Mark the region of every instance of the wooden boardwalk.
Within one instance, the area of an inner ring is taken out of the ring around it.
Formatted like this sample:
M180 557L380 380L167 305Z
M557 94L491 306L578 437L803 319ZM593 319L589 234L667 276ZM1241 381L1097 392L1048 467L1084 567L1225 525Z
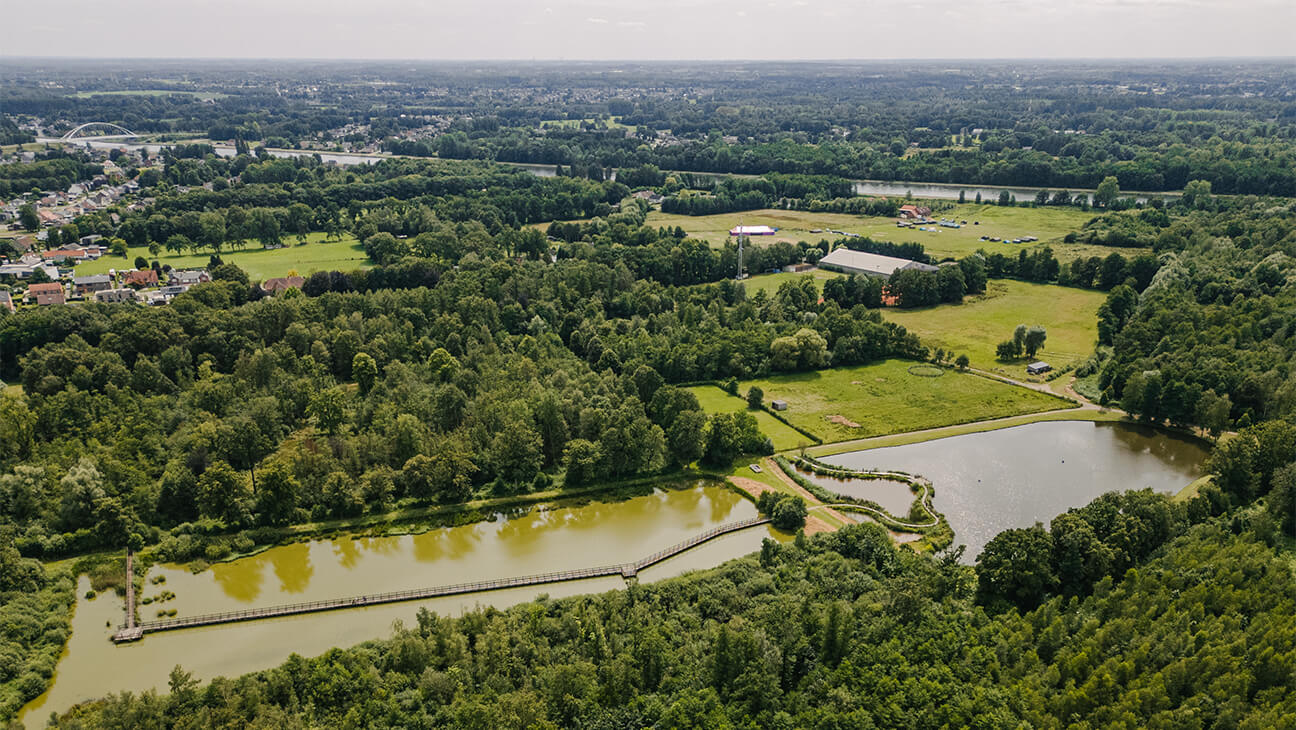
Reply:
M133 553L128 547L125 562L126 591L125 614L125 624L119 627L119 631L113 637L114 642L120 643L139 640L143 636L143 632L136 622L136 600L134 584L133 561Z
M722 535L771 522L768 518L756 517L715 527L668 548L631 563L474 582L276 606L135 623L133 607L133 591L128 587L127 621L112 638L115 643L134 641L148 633L329 611L506 589L610 576L620 576L627 579L637 576L638 572Z

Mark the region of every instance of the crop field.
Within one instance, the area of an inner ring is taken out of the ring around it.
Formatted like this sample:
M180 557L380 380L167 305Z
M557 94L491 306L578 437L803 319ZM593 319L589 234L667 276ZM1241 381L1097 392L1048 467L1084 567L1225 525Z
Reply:
M694 393L703 409L707 414L746 411L750 413L756 418L760 431L771 439L776 449L781 451L798 448L803 445L810 445L814 442L764 411L747 411L747 405L744 398L732 396L717 386L705 385L688 388ZM739 392L745 393L745 388Z
M783 414L791 423L818 436L826 443L905 432L1066 408L1070 402L1044 393L971 374L947 371L936 377L926 377L910 373L916 362L902 360L889 360L877 364L777 376L740 382L740 394L755 384L763 390L766 402L776 399L787 400L789 407Z
M1079 230L1095 214L1072 208L1027 208L966 204L933 215L968 221L968 225L959 229L924 226L935 231L921 231L916 228L897 228L895 219L772 209L694 217L653 211L648 215L647 224L654 227L662 226L681 227L691 236L706 240L714 246L724 245L730 229L741 222L746 225L766 225L781 229L774 235L751 238L756 245L786 242L833 240L839 237L825 231L830 229L860 234L881 241L903 242L918 241L934 258L963 257L981 249L1015 255L1019 249L1049 244L1062 263L1079 257L1104 256L1116 251L1127 257L1145 253L1145 249L1121 249L1083 244L1066 244L1061 241L1067 233ZM1010 239L1031 235L1038 238L1037 242L1026 244L980 241L982 235Z
M322 270L337 270L346 271L371 267L371 263L364 253L362 245L346 233L340 241L325 242L323 233L308 234L306 245L299 245L294 238L285 238L286 247L266 251L253 241L247 249L223 251L220 255L223 261L238 265L254 280L285 276L291 272L303 276ZM130 248L126 258L105 256L95 261L89 261L76 266L76 275L105 273L111 269L132 269L135 256L143 256L151 262L154 258L143 248ZM162 264L180 269L205 267L211 258L209 253L176 255L164 253L155 258Z
M883 316L919 335L925 345L968 355L973 367L998 373L1015 378L1025 378L1025 361L1004 364L995 359L995 346L1010 337L1017 324L1043 325L1049 334L1043 348L1036 357L1058 368L1083 360L1092 352L1097 338L1097 311L1106 297L1103 292L1010 280L991 280L984 295L967 297L962 304L950 304L912 310L886 309Z

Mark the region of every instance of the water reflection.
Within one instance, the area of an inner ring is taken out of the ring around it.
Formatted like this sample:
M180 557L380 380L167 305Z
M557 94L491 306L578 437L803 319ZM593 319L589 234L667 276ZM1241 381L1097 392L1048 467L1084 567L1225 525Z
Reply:
M852 468L887 468L922 474L933 481L935 489L934 507L945 514L955 532L955 543L969 546L965 558L972 561L989 539L1004 529L1029 526L1037 521L1046 523L1062 511L1086 504L1106 491L1149 488L1162 492L1175 492L1199 477L1207 451L1198 441L1126 423L1044 422L993 431L945 438L922 443L849 453L823 459L828 462Z
M267 556L273 567L275 575L278 579L281 592L294 594L303 592L309 584L314 574L310 556L310 547L303 542L283 546L283 549L272 551Z
M182 566L154 565L145 580L161 577L177 597L163 605L182 616L385 591L390 591L627 562L681 541L709 527L754 516L755 506L726 488L710 485L683 490L658 490L611 504L598 502L531 511L508 518L411 535L333 539L289 544L195 574ZM122 600L106 594L93 601L78 600L72 634L50 691L24 709L23 720L34 725L51 711L63 712L76 702L124 690L165 689L169 672L178 662L201 679L236 675L280 664L291 652L310 655L388 635L395 619L411 625L420 606L450 616L480 606L506 607L545 594L556 597L623 588L619 577L488 592L487 593L149 635L137 644L113 647L105 623L118 624L122 617ZM687 570L707 568L759 549L762 538L790 539L765 526L721 537L643 572L640 581L656 581ZM88 583L77 590L83 596Z

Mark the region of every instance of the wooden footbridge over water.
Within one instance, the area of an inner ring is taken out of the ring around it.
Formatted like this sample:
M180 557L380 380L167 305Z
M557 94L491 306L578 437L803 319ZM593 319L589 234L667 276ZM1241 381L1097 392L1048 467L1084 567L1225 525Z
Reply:
M125 614L126 621L112 637L115 643L137 641L148 633L329 611L506 589L610 576L620 576L628 580L637 576L639 571L666 560L719 536L771 522L768 518L756 517L715 527L668 548L631 563L449 585L243 610L237 611L149 621L137 623L135 619L135 602L131 553L127 554L127 596Z

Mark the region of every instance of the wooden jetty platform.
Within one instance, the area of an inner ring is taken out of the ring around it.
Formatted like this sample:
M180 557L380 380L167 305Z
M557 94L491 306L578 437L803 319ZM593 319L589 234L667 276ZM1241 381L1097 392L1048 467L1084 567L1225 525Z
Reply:
M134 584L133 559L133 552L128 548L126 553L125 566L126 585L125 622L113 637L113 642L118 643L136 641L142 638L144 631L136 624L136 600Z
M771 522L768 518L756 517L711 528L680 543L630 563L432 587L227 612L166 619L136 623L134 617L133 583L128 582L127 603L127 621L112 638L115 643L135 641L149 633L264 619L466 594L610 576L618 576L628 579L636 577L639 571L666 560L719 536ZM126 569L130 571L130 554Z

